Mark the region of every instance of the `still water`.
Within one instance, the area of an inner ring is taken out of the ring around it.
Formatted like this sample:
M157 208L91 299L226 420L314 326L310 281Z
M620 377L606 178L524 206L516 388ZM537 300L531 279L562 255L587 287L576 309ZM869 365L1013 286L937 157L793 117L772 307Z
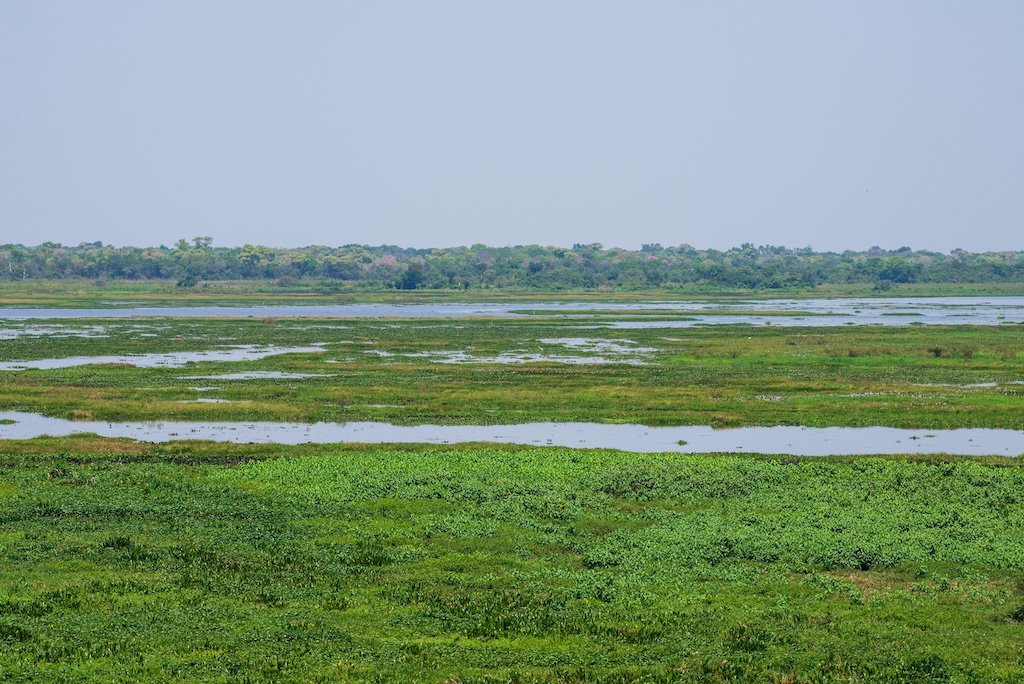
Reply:
M58 369L85 365L108 364L129 365L142 368L181 367L187 364L205 361L214 362L251 361L282 354L324 352L323 346L291 347L261 346L255 345L240 345L230 348L205 351L156 353L108 356L88 356L0 362L0 371L13 371L31 369Z
M922 454L993 455L1016 456L1024 454L1024 431L993 429L912 430L879 427L853 428L755 427L716 430L706 426L664 427L586 423L534 423L492 426L443 426L435 425L397 426L385 423L359 422L340 423L204 422L165 421L153 422L79 422L14 411L1 411L0 416L0 439L27 439L44 435L57 436L91 433L110 438L123 437L152 442L195 439L240 443L420 443L435 444L486 442L588 448L609 448L635 452L732 453L756 453L810 456L873 454Z
M370 318L379 317L414 318L523 317L535 312L582 320L595 311L623 313L658 310L670 312L690 319L665 321L639 320L602 323L611 327L687 327L697 325L738 323L819 326L858 324L905 325L912 323L929 324L1001 324L1024 323L1024 297L893 297L885 298L790 299L710 301L583 302L546 302L413 304L358 304L307 306L149 307L122 306L102 309L40 309L0 308L0 319L50 319L150 317L280 317Z

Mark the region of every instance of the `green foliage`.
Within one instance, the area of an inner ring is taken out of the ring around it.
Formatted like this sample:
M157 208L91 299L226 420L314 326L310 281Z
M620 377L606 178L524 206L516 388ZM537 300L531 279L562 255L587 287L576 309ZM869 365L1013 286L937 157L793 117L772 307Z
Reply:
M276 248L247 244L239 248L213 247L210 237L195 237L191 244L183 238L172 247L115 247L86 242L74 247L47 242L35 248L14 244L0 245L0 278L10 280L75 278L79 279L128 280L168 279L189 288L199 281L305 279L344 282L349 289L384 291L389 289L414 290L518 289L556 292L580 290L639 291L804 290L824 285L862 284L883 291L913 283L1024 283L1024 252L969 253L959 249L948 255L926 251L872 249L862 252L823 253L768 245L756 247L749 243L724 251L644 244L640 251L579 244L571 249L533 245L494 248L482 245L439 249L407 249L389 245L367 246Z
M135 453L84 451L87 440L8 443L1 458L4 486L18 493L0 498L0 669L10 681L490 681L807 681L830 682L1013 681L1019 671L1020 577L1024 576L1024 513L1013 502L1024 498L1024 470L995 460L804 459L788 461L717 456L651 455L546 448L273 446L184 443L160 447L137 444Z

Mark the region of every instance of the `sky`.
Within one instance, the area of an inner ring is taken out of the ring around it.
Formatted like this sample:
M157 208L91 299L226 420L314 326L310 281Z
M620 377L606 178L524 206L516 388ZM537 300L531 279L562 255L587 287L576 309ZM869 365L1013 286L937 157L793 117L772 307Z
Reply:
M798 1L676 0L373 0L215 1L5 0L0 5L0 243L86 242L149 247L209 235L215 246L389 244L411 247L595 243L638 250L644 242L723 249L746 243L831 250L908 247L938 251L1024 250L1024 2L927 0Z

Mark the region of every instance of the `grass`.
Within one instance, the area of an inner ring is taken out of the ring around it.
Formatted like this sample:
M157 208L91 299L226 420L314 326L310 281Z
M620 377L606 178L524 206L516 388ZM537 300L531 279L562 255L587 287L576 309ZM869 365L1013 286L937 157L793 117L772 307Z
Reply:
M0 669L6 681L518 681L522 682L697 681L1017 681L1021 660L1019 617L1022 605L1024 470L1006 459L776 459L502 447L282 447L179 443L104 451L102 440L78 438L4 443L0 492Z
M0 361L208 350L231 344L294 346L322 343L324 352L271 356L261 360L229 363L200 362L180 368L141 368L120 364L0 372L0 408L35 411L59 417L105 420L158 420L385 421L394 423L488 424L554 420L640 423L650 425L717 425L884 426L933 429L968 427L1024 428L1019 402L1024 376L1024 339L1018 326L856 326L808 328L739 325L676 329L577 328L575 323L554 317L522 319L407 320L369 319L171 319L68 322L44 335L28 334L4 341ZM271 371L320 375L296 379L188 379L236 371ZM8 330L30 332L41 324L29 321L4 324ZM595 342L578 349L557 340L581 337ZM453 363L445 352L464 352L474 363ZM186 403L201 397L228 400L224 403ZM499 363L501 358L534 359L524 363ZM597 357L608 363L582 364Z

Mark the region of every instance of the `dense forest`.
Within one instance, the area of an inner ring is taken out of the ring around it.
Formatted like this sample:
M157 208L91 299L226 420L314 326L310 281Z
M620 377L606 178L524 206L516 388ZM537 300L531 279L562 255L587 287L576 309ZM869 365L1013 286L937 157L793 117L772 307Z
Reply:
M424 289L663 290L699 286L750 289L804 288L827 284L869 283L884 290L897 283L1024 283L1024 251L973 253L958 249L949 254L909 249L826 252L747 243L728 250L698 249L686 244L670 247L647 243L639 252L595 244L577 244L570 248L533 245L505 247L483 246L425 249L359 245L276 248L247 244L241 247L213 247L211 237L197 237L190 241L180 239L173 247L113 247L97 242L68 246L50 242L28 247L18 244L0 245L0 279L172 280L182 287L193 287L205 281L271 279L283 284L311 280L331 289Z

